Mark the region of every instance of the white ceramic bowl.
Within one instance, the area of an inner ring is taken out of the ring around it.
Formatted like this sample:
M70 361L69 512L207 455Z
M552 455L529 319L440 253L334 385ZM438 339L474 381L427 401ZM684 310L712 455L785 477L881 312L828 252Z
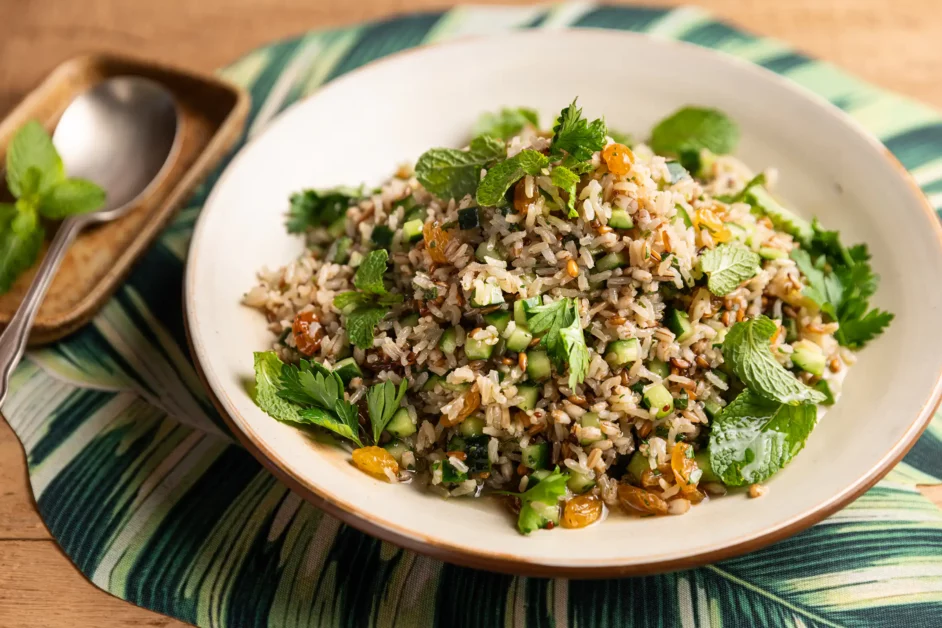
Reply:
M457 563L497 570L540 575L611 576L687 567L751 550L805 528L850 501L884 475L923 431L939 398L942 369L942 296L937 283L942 274L942 240L936 217L907 175L883 147L838 110L760 68L696 47L626 33L575 30L523 32L489 39L466 40L404 52L345 75L280 115L230 163L205 205L192 242L186 279L186 312L193 350L217 404L245 445L284 481L311 501L355 527L399 545ZM615 515L591 528L518 535L511 516L486 500L457 499L444 501L414 489L377 481L351 467L348 452L313 442L304 432L270 418L253 404L245 384L253 378L252 351L268 349L271 341L261 314L239 304L259 268L280 266L300 254L302 241L285 233L283 216L289 194L302 188L380 182L402 162L415 159L430 146L461 146L478 113L508 105L532 106L548 121L577 94L589 117L604 115L610 126L644 136L654 122L684 104L717 106L740 124L743 137L738 154L756 169L774 165L781 173L778 190L805 215L815 215L851 242L868 242L883 282L875 302L897 315L888 332L864 351L848 377L843 398L823 420L798 458L769 482L770 492L759 501L735 494L692 509L686 516L641 519Z

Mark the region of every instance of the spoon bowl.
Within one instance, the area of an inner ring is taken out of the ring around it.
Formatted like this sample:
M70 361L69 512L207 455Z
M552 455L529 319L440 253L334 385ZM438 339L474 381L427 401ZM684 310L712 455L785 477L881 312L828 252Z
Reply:
M104 81L76 98L63 113L53 135L53 142L62 159L67 176L87 179L102 187L106 194L105 206L94 212L71 216L62 222L19 308L0 338L0 406L6 396L10 375L24 353L30 329L47 290L70 244L81 230L91 224L113 220L125 214L138 205L137 201L147 195L172 163L178 151L181 138L178 107L169 91L158 83L148 79L124 76Z

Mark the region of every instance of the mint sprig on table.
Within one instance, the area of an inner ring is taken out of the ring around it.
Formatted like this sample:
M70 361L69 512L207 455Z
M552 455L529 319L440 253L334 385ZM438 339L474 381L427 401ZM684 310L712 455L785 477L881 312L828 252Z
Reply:
M349 291L338 294L334 299L333 305L345 313L347 331L350 341L361 350L372 347L376 326L390 310L391 305L403 302L402 294L388 294L383 281L384 274L387 268L388 252L384 249L378 249L370 252L360 264L354 278L354 284L361 292Z
M95 211L105 203L105 190L88 180L67 177L62 160L55 148L49 135L37 121L30 121L17 131L8 148L6 158L6 179L9 190L16 199L15 203L0 203L0 294L7 292L19 276L35 263L45 237L45 229L41 219L59 220L69 216Z

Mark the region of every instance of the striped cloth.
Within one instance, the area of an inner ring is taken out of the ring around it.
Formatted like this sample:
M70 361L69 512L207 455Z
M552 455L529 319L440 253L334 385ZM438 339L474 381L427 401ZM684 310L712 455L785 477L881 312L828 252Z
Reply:
M937 418L910 454L885 480L845 510L798 536L750 555L694 570L659 576L607 581L574 581L517 578L456 567L403 551L340 524L293 495L232 440L202 390L188 354L182 320L181 277L192 226L218 173L211 176L91 324L59 344L31 353L15 373L5 413L28 454L30 480L42 517L69 557L98 586L123 599L201 626L255 627L330 626L526 626L531 627L704 626L938 626L942 617L942 513L915 488L917 483L942 483L942 419ZM220 72L251 91L254 102L244 140L261 131L277 113L331 79L384 55L432 41L517 28L597 27L647 32L729 52L779 73L836 103L879 137L912 173L936 206L942 204L942 119L933 110L867 85L829 65L801 56L780 43L747 34L693 9L620 8L569 4L548 7L460 8L444 13L414 14L343 29L314 32L253 51Z

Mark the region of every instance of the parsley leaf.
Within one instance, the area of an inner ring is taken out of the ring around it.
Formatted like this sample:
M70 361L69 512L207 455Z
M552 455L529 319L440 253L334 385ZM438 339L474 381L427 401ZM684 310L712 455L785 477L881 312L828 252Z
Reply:
M331 189L321 190L307 189L291 195L286 227L289 233L304 233L308 228L324 227L328 226L346 215L348 209L362 196L361 191L345 187L338 187Z
M557 301L542 305L530 306L524 303L524 309L527 320L527 325L533 334L542 336L540 343L554 360L560 370L567 365L569 369L569 386L572 387L584 381L588 367L589 357L580 318L578 314L578 303L575 299L564 298Z
M374 443L378 444L383 431L398 409L401 401L407 389L407 382L403 379L398 388L389 380L374 385L367 391L367 399L368 411L373 433Z
M539 117L535 110L527 108L503 108L497 113L484 113L478 119L473 129L474 136L490 136L502 139L508 140L517 135L528 125L539 129Z
M585 379L589 364L589 355L580 318L576 313L571 323L559 331L560 345L559 349L560 357L564 357L569 366L569 377L568 384L571 389L578 383L582 383Z
M354 285L362 291L378 295L385 295L387 291L383 283L383 276L386 270L388 257L388 252L384 249L378 249L370 252L361 263L356 272L354 279Z
M541 170L549 165L549 159L540 153L532 150L526 149L511 158L496 164L489 169L477 190L476 199L481 206L498 206L506 204L505 194L513 185L527 174L534 175L539 174Z
M480 172L489 164L506 156L506 147L503 141L489 136L482 136L472 140L468 151L446 148L431 149L419 157L415 167L416 179L432 194L443 199L460 199L469 194L474 194L480 181Z
M342 381L338 386L339 376L319 364L302 361L300 367L283 364L274 352L255 352L254 359L256 385L255 400L261 409L277 420L295 423L318 425L363 447L358 435L357 408L345 400Z
M798 405L781 404L763 398L751 390L746 390L741 393L715 417L711 428L709 450L711 467L727 486L741 486L764 481L786 465L803 447L817 421L817 412L814 404L806 403Z
M346 328L349 340L357 347L363 349L368 349L372 347L375 335L375 327L389 311L383 307L364 307L356 310L346 316Z
M577 106L577 99L561 111L555 127L550 151L551 157L560 157L564 151L579 161L585 161L590 159L594 153L604 148L608 132L604 120L598 119L591 122L582 117L582 109Z
M542 337L540 344L551 352L555 353L559 337L559 331L573 323L574 316L569 299L563 298L554 302L532 306L524 302L524 310L528 326L532 334Z
M522 534L527 535L538 529L546 528L552 520L555 524L559 516L559 500L566 495L568 475L561 473L558 467L535 486L520 494L509 493L520 498L521 508L518 519L518 529Z
M714 249L704 252L699 259L702 270L708 275L708 288L715 296L723 296L735 290L741 283L755 275L760 267L760 258L758 254L743 247L729 244L721 244Z
M579 215L575 205L576 201L576 189L580 179L578 175L565 166L560 165L553 168L551 175L551 180L553 185L565 191L568 195L568 199L566 202L567 211L568 218L577 218Z
M766 316L760 316L754 319L736 323L729 330L724 341L722 349L725 361L729 363L737 376L753 391L764 398L786 404L795 405L806 402L819 403L825 399L824 395L802 383L774 358L770 346L770 341L777 328L776 324Z
M650 145L653 151L660 155L680 157L687 153L697 152L706 149L717 154L731 153L735 148L739 139L739 130L737 125L723 113L715 109L695 107L684 107L657 124L652 131Z

